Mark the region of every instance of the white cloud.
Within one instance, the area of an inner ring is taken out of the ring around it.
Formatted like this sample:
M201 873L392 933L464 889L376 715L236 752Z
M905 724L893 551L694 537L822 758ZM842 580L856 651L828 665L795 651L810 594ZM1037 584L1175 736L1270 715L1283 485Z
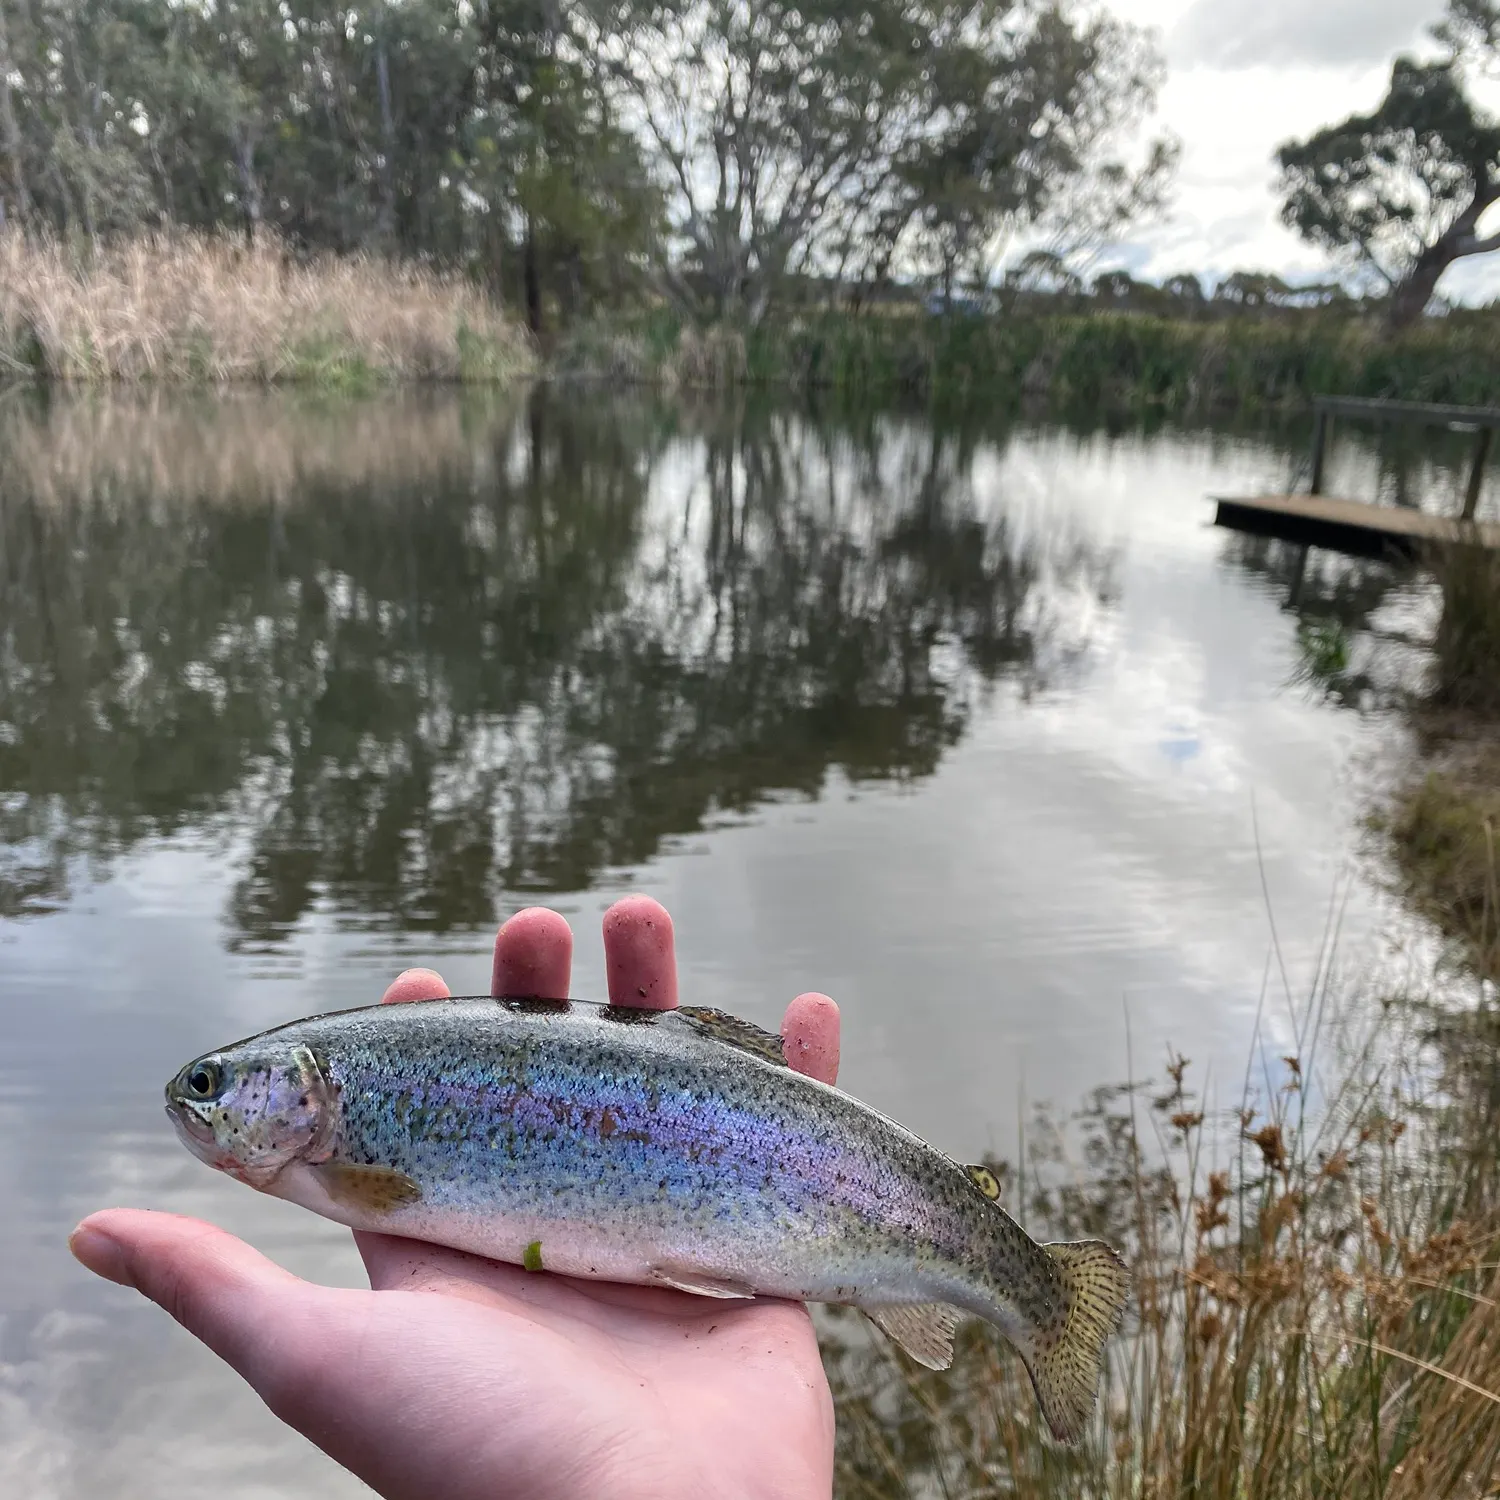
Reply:
M1385 62L1400 49L1414 46L1443 7L1432 0L1323 0L1309 5L1308 0L1195 0L1168 35L1169 60L1178 65L1205 65L1216 68L1309 63L1331 66Z
M1216 279L1237 270L1271 271L1293 280L1328 277L1335 269L1326 256L1280 224L1274 155L1280 145L1351 114L1374 109L1385 93L1395 53L1427 48L1426 30L1443 10L1442 0L1125 0L1116 0L1111 9L1124 19L1155 29L1168 61L1167 78L1150 131L1170 130L1183 147L1173 202L1161 222L1141 228L1105 259L1153 279L1188 270ZM1500 295L1500 255L1454 267L1439 289L1454 300L1477 301ZM1485 98L1493 109L1500 98Z

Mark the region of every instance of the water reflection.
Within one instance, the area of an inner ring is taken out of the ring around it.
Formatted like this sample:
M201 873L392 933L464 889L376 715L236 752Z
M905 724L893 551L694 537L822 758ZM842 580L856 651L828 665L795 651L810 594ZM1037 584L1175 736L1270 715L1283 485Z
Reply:
M816 795L832 767L850 779L926 777L962 733L976 697L1008 678L1029 692L1071 671L1087 644L1074 630L1082 606L1107 607L1112 553L1077 534L1017 533L1003 511L975 499L972 437L873 421L849 427L754 405L664 411L542 391L521 406L405 403L310 422L296 407L244 402L207 430L177 407L12 406L0 431L3 654L0 658L0 913L36 916L66 903L81 868L96 874L141 840L188 828L231 828L247 837L226 915L231 948L277 943L322 902L354 922L429 932L488 924L504 894L579 890L604 869L649 859L664 839L782 793Z
M1343 708L1364 711L1397 708L1419 687L1426 664L1435 597L1430 580L1413 562L1348 557L1316 547L1245 533L1231 533L1226 539L1222 556L1228 565L1275 588L1282 597L1284 610L1296 620L1297 661L1292 680Z
M459 989L486 984L491 920L540 894L569 913L579 935L574 992L602 992L597 917L622 887L651 889L675 915L684 994L774 1026L789 996L812 986L836 995L846 1019L841 1077L849 1088L963 1159L1013 1152L1016 1121L1039 1099L1066 1109L1100 1084L1156 1071L1168 1045L1193 1058L1219 1101L1241 1089L1248 1055L1290 1051L1287 998L1266 991L1270 900L1291 982L1321 971L1326 915L1338 897L1343 952L1373 966L1392 927L1390 908L1349 873L1359 802L1350 767L1392 743L1388 667L1415 659L1423 588L1381 566L1310 556L1292 609L1287 550L1213 528L1207 494L1284 489L1302 451L1272 435L989 428L916 415L654 402L556 390L525 399L395 395L352 406L254 394L214 403L108 398L0 406L0 1178L0 1494L158 1496L164 1472L210 1473L225 1500L359 1492L173 1324L73 1267L61 1246L78 1216L109 1201L173 1209L221 1222L302 1275L352 1284L360 1275L348 1234L319 1218L247 1192L182 1153L159 1109L161 1082L186 1056L301 1013L369 1002L405 963L436 961ZM1331 455L1331 484L1369 493L1379 453L1343 445Z

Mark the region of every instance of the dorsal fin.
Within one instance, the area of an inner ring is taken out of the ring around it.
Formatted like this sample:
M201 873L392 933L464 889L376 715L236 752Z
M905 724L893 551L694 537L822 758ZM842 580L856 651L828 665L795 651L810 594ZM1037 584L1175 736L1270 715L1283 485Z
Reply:
M679 1006L675 1013L702 1035L738 1048L772 1063L786 1066L781 1038L742 1018L716 1008Z
M964 1167L965 1172L986 1198L993 1202L998 1202L1001 1196L1001 1183L995 1172L990 1168L982 1164L971 1164Z

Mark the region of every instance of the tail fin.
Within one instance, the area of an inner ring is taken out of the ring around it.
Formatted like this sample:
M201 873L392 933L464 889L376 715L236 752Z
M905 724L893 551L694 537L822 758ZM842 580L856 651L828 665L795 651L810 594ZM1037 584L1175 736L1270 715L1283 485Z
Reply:
M1103 1241L1089 1240L1043 1245L1055 1263L1068 1293L1068 1314L1061 1333L1036 1344L1027 1363L1041 1407L1055 1438L1069 1444L1079 1437L1093 1409L1102 1367L1104 1341L1118 1328L1128 1292L1128 1272L1119 1255Z

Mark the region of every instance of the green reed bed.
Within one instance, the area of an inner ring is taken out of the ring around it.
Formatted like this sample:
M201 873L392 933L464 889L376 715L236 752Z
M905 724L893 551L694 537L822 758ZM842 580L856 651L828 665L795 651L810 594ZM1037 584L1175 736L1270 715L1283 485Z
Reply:
M1500 552L1475 545L1454 544L1434 551L1429 560L1442 592L1442 608L1433 642L1434 664L1433 703L1440 708L1462 710L1500 719Z
M1500 386L1500 326L1490 314L1463 314L1416 329L1393 340L1354 315L1316 312L1178 319L1112 311L1053 314L1026 312L931 317L908 310L775 315L751 330L699 329L663 312L611 324L585 324L562 338L553 366L559 373L633 378L682 385L770 385L806 389L834 389L878 398L898 394L1014 403L1027 395L1061 403L1211 412L1249 408L1299 407L1315 392L1477 403L1491 401Z

